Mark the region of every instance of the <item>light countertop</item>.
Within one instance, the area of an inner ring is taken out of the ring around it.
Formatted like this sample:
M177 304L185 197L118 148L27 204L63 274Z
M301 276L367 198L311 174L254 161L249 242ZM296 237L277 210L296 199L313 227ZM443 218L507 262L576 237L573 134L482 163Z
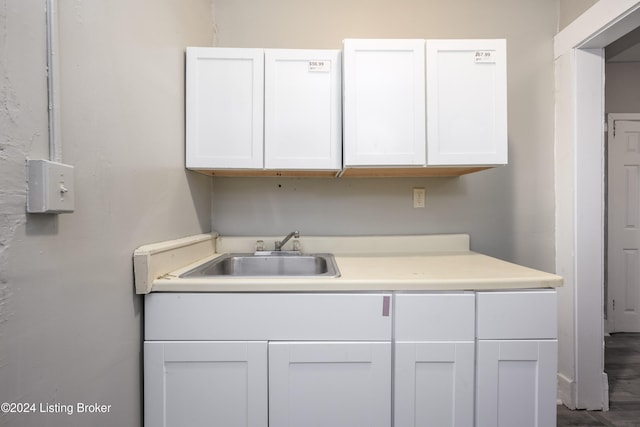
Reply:
M302 251L309 253L333 253L341 275L336 278L268 278L234 277L180 278L181 274L224 253L231 252L252 252L257 238L269 243L272 237L221 237L214 234L197 236L141 247L134 254L134 263L137 293L160 292L230 292L380 291L436 291L506 289L554 288L562 285L562 277L522 266L470 251L468 235L399 236L341 237L301 237Z

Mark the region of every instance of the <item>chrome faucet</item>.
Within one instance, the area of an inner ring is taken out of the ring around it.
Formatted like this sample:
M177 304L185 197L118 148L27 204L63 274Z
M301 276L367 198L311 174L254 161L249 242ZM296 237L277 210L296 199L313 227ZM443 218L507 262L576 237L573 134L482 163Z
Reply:
M293 231L287 235L282 241L276 241L275 244L275 251L281 251L283 246L293 237L298 238L300 237L299 231Z

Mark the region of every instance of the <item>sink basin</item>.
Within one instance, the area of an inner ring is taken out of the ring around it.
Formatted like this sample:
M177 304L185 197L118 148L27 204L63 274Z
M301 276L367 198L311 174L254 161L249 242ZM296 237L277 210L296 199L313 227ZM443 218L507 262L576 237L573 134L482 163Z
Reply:
M184 273L179 277L263 277L267 278L282 277L336 277L340 276L333 254L305 254L286 252L268 252L266 253L233 253L225 254Z

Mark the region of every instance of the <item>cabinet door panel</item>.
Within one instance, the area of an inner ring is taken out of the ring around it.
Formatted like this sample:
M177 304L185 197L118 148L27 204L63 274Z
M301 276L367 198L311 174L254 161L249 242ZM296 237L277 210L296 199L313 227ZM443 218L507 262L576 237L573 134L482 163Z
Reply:
M426 152L425 107L424 40L344 40L344 149L346 166L419 165L424 165Z
M187 48L186 105L186 167L208 169L217 168L263 168L263 137L264 55L262 49L204 48Z
M357 343L335 342L278 342L269 344L269 427L295 427L299 426L312 427L350 427L354 426L381 427L388 427L391 423L391 344L382 342L375 343L367 342Z
M294 169L339 170L342 164L341 75L341 56L339 50L300 50L266 49L265 54L265 169Z
M507 158L506 40L426 40L427 110L428 151L427 165L439 165L506 164Z
M397 342L396 346L395 375L395 427L438 426L454 426L461 427L473 425L474 391L474 342Z
M144 342L144 384L145 396L144 400L145 426L189 427L218 425L244 427L267 427L267 342Z
M479 341L477 356L477 384L476 421L478 427L502 425L506 426L515 425L525 427L548 427L556 425L556 400L557 340L505 341Z

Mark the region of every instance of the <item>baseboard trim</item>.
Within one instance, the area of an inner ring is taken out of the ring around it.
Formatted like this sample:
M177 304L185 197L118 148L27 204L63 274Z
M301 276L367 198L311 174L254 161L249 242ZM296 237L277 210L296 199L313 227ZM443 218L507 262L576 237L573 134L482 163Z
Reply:
M602 377L603 384L602 388L603 392L602 401L602 407L598 408L578 408L577 395L577 387L576 382L572 379L570 379L560 373L557 374L558 388L558 394L557 399L558 403L563 405L572 410L579 409L598 410L609 411L609 395L608 374L603 372Z
M608 374L604 371L602 375L603 385L603 411L608 411L610 410L609 401L609 389Z
M558 387L558 400L564 405L568 408L574 410L576 409L576 385L574 380L568 378L559 372L557 375Z

